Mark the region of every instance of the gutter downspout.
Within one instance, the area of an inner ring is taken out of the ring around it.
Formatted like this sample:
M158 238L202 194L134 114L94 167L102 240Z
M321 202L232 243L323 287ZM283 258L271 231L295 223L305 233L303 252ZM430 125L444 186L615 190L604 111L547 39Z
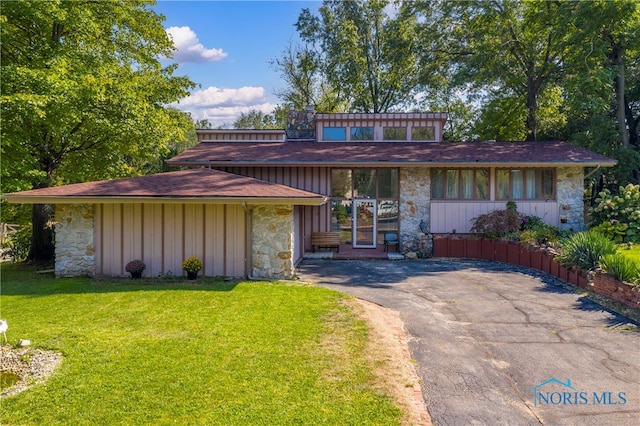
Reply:
M598 164L595 169L588 173L584 178L584 180L585 180L591 176L599 170L601 166L602 165Z
M252 274L252 210L247 205L246 201L242 201L242 206L244 210L247 215L247 219L246 232L247 238L245 243L247 248L247 277L251 280L257 280Z

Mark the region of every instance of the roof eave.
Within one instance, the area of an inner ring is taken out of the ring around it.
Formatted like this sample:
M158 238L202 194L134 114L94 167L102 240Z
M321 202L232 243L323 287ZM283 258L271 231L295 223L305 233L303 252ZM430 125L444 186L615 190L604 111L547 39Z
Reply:
M168 165L176 167L236 167L240 166L249 167L299 167L303 166L320 167L345 167L349 166L362 167L403 167L405 166L416 167L510 167L514 166L521 167L538 167L542 166L563 167L611 167L616 165L617 161L601 161L569 162L565 161L549 162L454 162L432 161L427 162L413 161L409 162L376 160L378 161L344 161L338 162L316 161L248 161L167 161Z
M5 199L10 203L23 204L132 204L136 203L141 204L233 204L260 205L280 205L284 204L297 205L319 206L325 204L330 198L326 196L310 197L159 197L127 196L36 196L13 194L6 194L1 197Z

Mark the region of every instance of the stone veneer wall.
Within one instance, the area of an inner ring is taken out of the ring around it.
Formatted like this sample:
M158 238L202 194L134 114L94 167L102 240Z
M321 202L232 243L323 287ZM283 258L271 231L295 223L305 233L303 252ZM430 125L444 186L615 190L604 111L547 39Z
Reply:
M294 273L293 245L294 239L294 223L293 206L289 205L255 206L252 211L252 239L250 248L252 257L251 271L254 278L282 279L289 279L293 277Z
M399 220L401 251L405 253L412 252L419 252L425 255L430 255L432 250L432 243L431 238L427 238L420 230L419 224L423 219L426 224L430 224L430 170L424 168L412 167L410 168L400 168L400 193Z
M55 276L62 277L94 275L95 271L94 225L94 205L77 205L57 204L55 214Z
M557 169L556 179L557 177L557 200L559 208L559 216L567 216L567 223L560 223L560 227L564 229L570 229L574 231L581 231L585 229L584 216L584 173L582 167L561 167Z

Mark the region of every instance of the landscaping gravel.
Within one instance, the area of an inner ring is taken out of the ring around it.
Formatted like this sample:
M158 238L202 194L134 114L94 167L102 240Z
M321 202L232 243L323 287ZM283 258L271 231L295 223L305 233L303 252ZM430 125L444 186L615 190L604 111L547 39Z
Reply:
M4 397L17 394L35 384L40 383L47 379L55 370L57 366L61 363L63 358L60 353L38 349L27 348L15 348L9 345L4 345L0 347L0 372L12 372L19 376L20 380L13 386L3 391L0 397Z

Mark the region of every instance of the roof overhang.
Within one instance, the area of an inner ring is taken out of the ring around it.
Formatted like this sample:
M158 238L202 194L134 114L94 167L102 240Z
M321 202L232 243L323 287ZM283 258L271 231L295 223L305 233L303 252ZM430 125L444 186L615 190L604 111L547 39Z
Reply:
M519 162L515 163L497 162L448 162L430 161L426 162L416 161L370 161L363 162L347 161L264 161L254 160L222 161L211 160L205 161L170 161L166 164L177 167L300 167L329 167L338 168L359 167L370 168L403 167L448 168L477 168L481 167L500 168L509 168L516 167L527 168L572 167L611 167L616 165L616 161L588 162L568 162L564 161L548 162Z
M326 196L313 197L305 198L301 197L289 198L284 197L280 198L270 197L138 197L116 196L43 196L23 195L18 193L1 195L6 200L10 203L23 204L227 204L250 205L295 205L318 206L325 204L330 198Z

